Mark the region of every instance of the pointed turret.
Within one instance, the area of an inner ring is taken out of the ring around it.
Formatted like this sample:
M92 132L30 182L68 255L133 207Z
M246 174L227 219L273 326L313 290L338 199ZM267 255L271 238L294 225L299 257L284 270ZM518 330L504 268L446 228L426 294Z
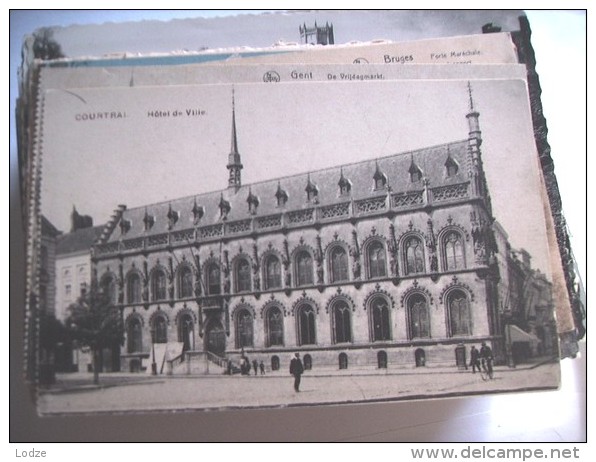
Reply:
M482 143L480 127L479 126L479 113L475 110L472 92L472 88L470 82L468 82L469 106L469 112L466 116L468 120L469 130L469 144L473 157L477 157L479 154L479 149Z
M232 123L231 146L231 151L229 154L227 168L229 171L229 176L228 189L234 189L236 192L241 186L241 171L243 167L238 149L235 114L235 106L234 89L232 92Z

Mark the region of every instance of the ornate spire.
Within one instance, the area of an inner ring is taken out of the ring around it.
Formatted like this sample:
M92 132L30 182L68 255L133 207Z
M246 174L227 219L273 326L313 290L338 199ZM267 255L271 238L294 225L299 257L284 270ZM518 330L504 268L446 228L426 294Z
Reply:
M227 169L229 170L229 177L228 188L233 188L236 192L241 186L241 171L243 167L238 149L235 114L235 100L234 89L232 89L232 123L231 146L231 152L229 152Z
M468 89L469 103L469 112L466 116L468 120L469 130L469 140L473 151L479 151L479 148L482 142L480 129L479 124L479 113L475 110L471 84L468 80L467 89ZM473 153L477 154L478 152Z
M470 112L474 112L474 105L472 93L472 89L470 81L469 80L467 84L469 99L469 108Z

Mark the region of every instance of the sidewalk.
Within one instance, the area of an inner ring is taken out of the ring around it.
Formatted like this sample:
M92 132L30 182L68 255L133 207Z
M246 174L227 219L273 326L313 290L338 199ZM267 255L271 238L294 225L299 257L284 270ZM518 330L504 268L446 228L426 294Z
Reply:
M157 383L182 379L190 379L255 380L289 378L289 373L283 369L276 371L269 371L264 375L251 375L245 376L237 374L231 376L223 374L189 374L179 373L172 375L161 374L154 376L143 372L139 373L121 372L100 373L98 385L93 384L93 373L88 372L60 373L56 374L56 382L48 386L42 386L38 389L40 394L50 394L81 391L133 385ZM459 369L455 367L428 367L411 367L381 369L363 368L353 368L341 370L334 368L318 368L305 371L303 378L315 377L319 378L342 377L346 378L357 377L399 376L446 375L459 375L472 374L471 369ZM535 363L521 364L513 368L506 366L494 366L495 377L513 372L533 369L539 366L554 361L550 358L542 358Z
M221 375L203 376L178 375L174 376L121 373L100 374L100 385L92 385L92 374L62 374L58 376L56 385L40 390L38 397L38 409L42 415L125 412L181 411L215 409L240 409L270 407L287 407L404 400L507 392L522 390L556 389L559 384L560 370L557 364L551 363L539 367L510 369L496 368L494 380L483 381L479 374L474 374L470 371L458 371L453 368L426 368L422 371L417 370L359 371L346 370L338 371L309 371L303 375L299 394L293 391L293 378L287 371L278 371L262 376Z

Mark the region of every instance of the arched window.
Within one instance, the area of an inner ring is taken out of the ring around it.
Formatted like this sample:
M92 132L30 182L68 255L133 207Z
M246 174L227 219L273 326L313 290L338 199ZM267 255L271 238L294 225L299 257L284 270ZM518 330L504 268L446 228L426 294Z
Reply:
M462 269L465 267L463 241L461 235L455 231L450 231L444 236L443 241L445 268L447 270L453 270Z
M236 269L236 291L240 292L251 291L251 268L249 262L245 259L241 259L237 262Z
M298 338L301 346L302 345L316 344L315 327L315 311L312 306L305 304L298 308Z
M189 266L185 265L180 268L178 275L178 298L189 298L193 296L193 274L192 270Z
M167 343L167 322L166 318L162 315L156 315L153 320L153 324L152 329L154 333L154 343Z
M312 358L310 354L306 354L305 356L304 354L303 364L304 362L304 369L307 370L311 370L312 368Z
M310 254L306 251L300 251L296 256L296 280L297 286L312 285L314 281L313 274L313 260Z
M265 281L266 289L272 289L281 287L281 267L279 259L274 255L269 255L265 262Z
M454 290L449 294L447 298L449 313L451 336L471 335L471 319L468 299L465 293L460 290Z
M408 300L408 309L409 329L410 339L422 338L426 338L430 337L430 325L428 308L426 298L420 294L413 294Z
M131 303L136 303L141 302L141 279L139 273L131 273L127 278L127 302L133 304Z
M111 304L117 304L117 299L116 282L113 276L107 275L102 278L100 286L103 292L107 297Z
M236 348L253 347L253 318L249 311L245 309L241 309L237 314L236 319Z
M280 360L278 356L274 355L271 359L271 370L274 371L279 370L280 366Z
M417 169L410 172L410 178L412 183L414 183L420 181L422 177L422 172L418 169Z
M347 354L342 352L343 353L340 353L338 357L339 363L339 369L347 369L348 367L348 358Z
M450 155L449 155L445 163L447 177L451 177L456 175L458 172L459 168L457 162L456 163Z
M160 269L157 269L153 271L151 278L151 284L152 300L157 301L166 299L166 276L164 271Z
M386 258L385 249L382 243L378 241L374 241L368 246L367 251L368 262L369 276L371 278L382 277L386 276Z
M424 367L426 364L426 358L424 349L420 348L419 348L415 350L415 363L416 367Z
M140 319L136 317L130 319L127 326L127 345L128 353L136 353L142 351L142 327Z
M283 345L283 316L281 310L277 307L273 306L267 311L266 318L266 330L267 346L279 346Z
M333 306L333 326L334 342L339 343L352 342L351 331L351 321L350 308L346 302L342 300L339 300Z
M208 295L217 295L221 293L220 268L216 263L211 263L207 268L206 274Z
M370 304L370 313L372 328L371 326L372 340L375 341L381 341L390 340L390 324L389 307L385 298L378 296L373 299Z
M346 250L342 246L337 245L331 250L330 254L331 272L331 282L337 282L346 281L349 279L348 266L348 258Z
M404 251L406 258L406 274L410 274L421 273L425 271L424 258L424 253L422 241L418 237L412 236L406 239L404 247Z
M192 316L188 313L184 313L184 314L180 316L178 323L178 341L183 343L183 351L194 349L194 324Z
M384 351L379 351L377 354L378 369L386 369L387 367L387 353Z

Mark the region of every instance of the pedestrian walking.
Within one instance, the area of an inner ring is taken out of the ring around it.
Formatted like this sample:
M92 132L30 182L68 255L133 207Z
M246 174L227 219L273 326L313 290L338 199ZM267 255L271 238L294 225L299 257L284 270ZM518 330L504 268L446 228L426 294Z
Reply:
M263 361L261 361L259 365L260 369L260 371L261 375L265 375L265 367Z
M255 358L255 360L253 360L252 365L253 363L254 374L256 377L258 370L258 362Z
M476 373L476 369L478 369L478 372L481 372L480 359L479 360L480 355L478 350L477 350L475 346L472 346L471 349L470 354L471 358L470 365L471 367L472 365L473 373Z
M295 353L295 357L291 360L290 365L290 372L294 377L294 388L296 392L300 392L299 388L301 379L301 376L304 371L303 365L300 357L299 353Z

